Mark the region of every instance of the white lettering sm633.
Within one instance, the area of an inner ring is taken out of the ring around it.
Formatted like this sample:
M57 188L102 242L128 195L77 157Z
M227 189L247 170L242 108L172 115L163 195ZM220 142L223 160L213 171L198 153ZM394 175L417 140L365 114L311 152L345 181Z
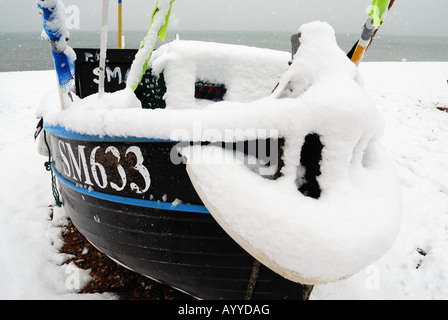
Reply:
M125 153L125 157L131 154L135 155L136 163L131 167L135 170L143 177L144 185L140 186L133 182L129 183L126 171L120 163L121 158L119 150L115 146L110 146L105 149L103 155L112 154L116 159L116 170L119 177L120 185L114 182L108 180L108 176L105 168L103 164L97 161L97 153L104 149L99 146L94 147L87 159L86 154L86 147L82 145L78 145L77 150L77 156L76 156L70 143L59 140L58 145L59 151L62 159L63 169L65 175L85 185L94 187L95 183L99 188L104 189L108 186L119 192L124 190L128 186L134 193L142 194L149 190L151 183L150 173L144 164L144 158L140 148L136 146L132 146L128 147Z

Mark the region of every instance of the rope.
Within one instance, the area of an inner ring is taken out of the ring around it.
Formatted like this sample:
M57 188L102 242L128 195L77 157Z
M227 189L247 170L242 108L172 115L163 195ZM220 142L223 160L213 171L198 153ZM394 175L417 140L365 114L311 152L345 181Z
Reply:
M249 281L249 282L246 293L245 300L252 300L255 289L257 282L259 274L259 272L261 264L258 260L255 260L253 265L251 275Z
M52 165L52 159L51 152L47 139L46 132L44 129L44 141L46 146L48 150L49 157L48 161L44 163L45 169L51 173L51 175L52 193L57 207L62 207L62 202L60 199L59 191L58 191L56 182L56 178L53 172Z
M303 297L302 297L304 301L308 301L310 298L312 291L314 287L315 286L309 285L303 285Z

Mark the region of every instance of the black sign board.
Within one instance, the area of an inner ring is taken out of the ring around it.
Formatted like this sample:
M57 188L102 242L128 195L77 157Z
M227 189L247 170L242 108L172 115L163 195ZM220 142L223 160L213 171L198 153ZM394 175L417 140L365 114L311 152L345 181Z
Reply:
M77 56L76 65L75 81L76 85L76 93L80 98L84 98L90 95L98 92L99 84L99 71L100 49L94 49L76 48L75 51ZM138 50L134 49L108 49L107 52L105 78L105 92L115 92L125 88L127 77L133 61ZM166 92L166 88L162 73L161 77L156 77L151 74L151 70L147 70L139 86L135 92L136 96L142 103L143 108L165 108L166 105L163 97Z
M90 95L98 92L99 74L100 49L74 49L77 55L75 81L76 79L76 93L80 98L84 98ZM107 53L105 79L105 92L113 92L124 89L126 86L126 79L137 51L133 49L108 49Z
M75 79L76 87L76 93L80 98L84 98L90 95L98 92L99 82L99 71L100 49L74 49L77 55ZM107 52L105 78L105 92L113 92L121 90L126 87L126 80L136 54L139 51L135 49L108 49ZM166 104L163 98L166 92L166 86L163 73L159 76L152 75L152 71L148 69L142 78L142 80L135 92L136 96L142 103L142 107L150 109L165 108ZM216 101L222 101L227 90L224 84L220 84L201 81L196 81L195 86L195 98Z

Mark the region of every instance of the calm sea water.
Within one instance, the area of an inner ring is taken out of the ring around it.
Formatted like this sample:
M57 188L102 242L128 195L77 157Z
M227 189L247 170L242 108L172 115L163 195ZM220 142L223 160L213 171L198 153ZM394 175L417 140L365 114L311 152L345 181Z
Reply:
M364 61L448 61L448 38L439 38L396 36L378 35L369 50ZM41 40L39 31L30 33L0 33L0 72L16 71L48 70L53 69L53 65L50 45L45 41ZM198 40L254 46L291 52L290 33L280 32L203 32L183 31L178 33L182 40ZM73 47L94 48L99 47L100 39L100 32L72 31L69 45ZM145 31L125 32L126 40L126 48L138 48L141 41L145 35ZM360 36L343 34L337 36L339 46L347 53ZM112 32L109 36L109 47L115 47L117 42L117 34ZM167 34L167 41L174 39L177 33L172 32Z

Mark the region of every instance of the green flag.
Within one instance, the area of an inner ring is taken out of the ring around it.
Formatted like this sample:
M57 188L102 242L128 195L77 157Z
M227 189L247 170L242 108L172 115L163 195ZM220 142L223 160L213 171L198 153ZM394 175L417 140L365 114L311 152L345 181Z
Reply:
M373 2L370 9L369 16L373 21L373 26L378 27L380 27L382 22L383 22L383 15L388 8L389 0L373 0Z
M165 40L170 16L173 4L175 0L171 0L169 9L165 17L165 21L163 25L159 29L157 32L157 36L152 44L147 44L146 41L153 32L153 25L156 14L160 11L159 6L159 0L157 2L151 18L151 24L147 35L141 43L139 52L137 54L138 56L141 52L145 57L145 61L141 69L141 73L138 79L134 79L131 75L129 78L131 79L128 84L135 92L142 78L145 73L151 57L154 50L156 46L157 37L163 41ZM146 46L151 46L151 51L147 50ZM131 69L131 74L133 74L133 71L134 63ZM134 80L139 80L135 82Z
M170 7L168 12L165 18L165 22L163 26L159 29L158 33L158 37L163 41L165 41L167 31L168 27L168 24L172 8L173 2L176 0L172 0L170 3ZM153 24L156 13L159 11L159 1L157 1L156 6L152 14L150 27L149 29L150 31ZM145 44L145 41L143 41L140 48L143 48Z
M165 41L168 25L169 20L171 12L172 6L172 5L175 0L174 0L170 2L170 8L167 15L166 14L165 23L159 31L158 35L161 40L164 41ZM158 10L159 10L158 5L158 1L155 9L152 15L151 22L151 26L153 22L154 21L154 17Z

